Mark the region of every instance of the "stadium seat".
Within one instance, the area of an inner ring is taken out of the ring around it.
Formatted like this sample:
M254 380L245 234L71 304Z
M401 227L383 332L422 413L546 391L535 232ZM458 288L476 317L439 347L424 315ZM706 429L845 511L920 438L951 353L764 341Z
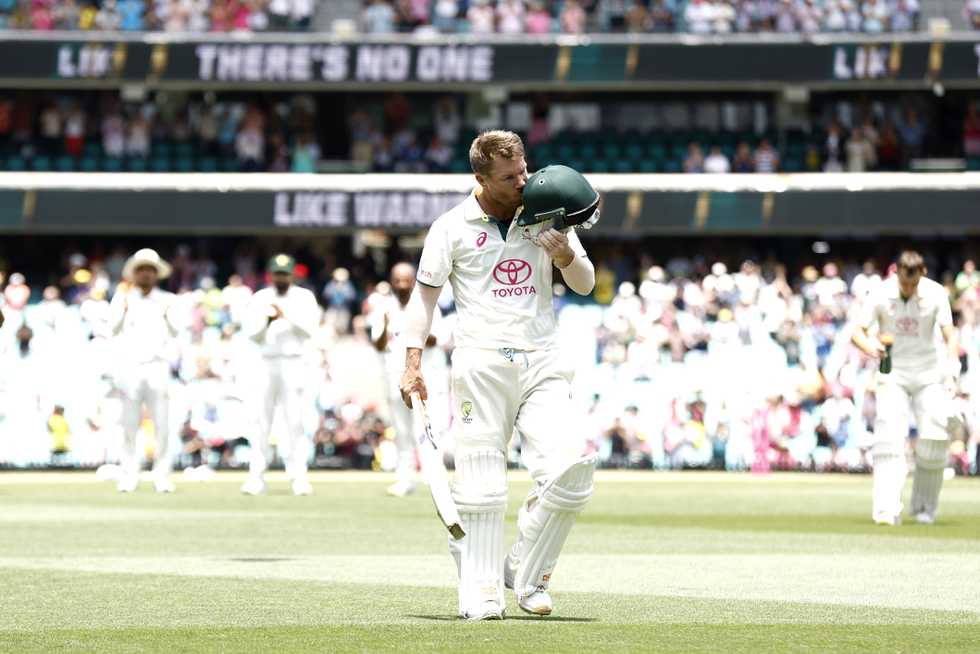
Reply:
M222 160L221 166L221 170L227 172L237 172L241 170L241 165L238 159L234 157L227 157Z
M646 173L654 173L658 172L659 168L656 161L652 159L645 159L640 161L638 167L639 172Z
M218 171L218 162L216 158L212 157L203 157L197 160L197 170L201 172L210 173Z
M101 144L97 143L86 143L83 149L83 156L97 158L101 157L103 153Z
M123 159L116 157L108 157L102 161L102 169L107 172L120 172L123 167Z
M664 172L669 173L680 173L683 169L681 160L674 158L669 158L665 163Z
M129 171L134 172L147 172L147 160L140 158L134 158L127 161L127 166Z
M161 156L157 156L151 160L150 168L152 172L163 173L170 172L171 168L170 159Z
M178 158L191 158L194 154L194 150L193 146L189 143L184 142L182 143L177 143L174 149L174 155Z
M23 171L27 169L26 161L22 157L14 155L10 157L7 161L7 169L11 171Z
M967 170L972 171L980 171L980 157L974 157L967 160Z
M613 172L620 173L630 173L638 171L638 166L635 160L620 159L615 161L612 168Z
M49 157L44 155L40 155L33 158L31 162L31 166L33 170L38 171L51 171L51 161Z
M82 158L80 165L80 170L83 172L97 172L99 169L99 158L90 156L86 156Z
M579 151L578 158L582 159L588 162L591 162L598 158L598 149L594 143L586 143L580 146Z
M612 142L605 142L602 147L602 155L607 161L614 162L623 158L623 148L618 143Z
M57 171L62 172L73 172L75 169L75 159L69 156L62 156L57 159L55 166Z
M592 160L591 166L587 166L587 170L598 173L606 173L610 172L611 167L608 161L601 158L596 159Z
M625 155L627 159L634 162L638 162L644 157L644 150L642 145L638 142L631 142L625 146Z

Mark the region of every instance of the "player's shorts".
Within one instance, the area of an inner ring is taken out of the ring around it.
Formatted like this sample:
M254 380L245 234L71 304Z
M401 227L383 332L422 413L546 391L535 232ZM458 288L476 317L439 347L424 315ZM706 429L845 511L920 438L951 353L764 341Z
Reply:
M452 358L452 377L454 425L458 454L468 448L491 446L504 453L515 429L522 440L522 459L534 478L545 477L567 462L578 458L583 452L585 441L580 418L570 397L573 371L562 361L558 349L529 351L500 349L456 348Z

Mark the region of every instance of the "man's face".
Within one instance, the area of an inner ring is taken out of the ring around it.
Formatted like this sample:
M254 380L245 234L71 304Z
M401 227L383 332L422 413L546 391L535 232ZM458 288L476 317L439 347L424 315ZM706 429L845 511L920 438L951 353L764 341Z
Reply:
M911 271L900 267L897 272L900 289L903 296L908 297L914 295L917 289L919 282L923 275L923 271L919 270Z
M414 277L412 269L407 266L397 266L392 272L390 282L392 290L398 299L400 303L404 305L408 303L414 284Z
M277 272L272 275L273 284L279 293L285 293L288 289L292 281L292 274L285 272Z
M149 265L141 265L135 269L133 277L135 285L142 289L147 289L156 286L158 279L158 273L156 267Z
M508 159L499 156L494 158L490 172L486 175L476 174L476 180L480 183L487 198L514 210L522 204L522 193L527 181L528 175L526 162L523 157ZM496 217L505 220L512 218L512 215Z

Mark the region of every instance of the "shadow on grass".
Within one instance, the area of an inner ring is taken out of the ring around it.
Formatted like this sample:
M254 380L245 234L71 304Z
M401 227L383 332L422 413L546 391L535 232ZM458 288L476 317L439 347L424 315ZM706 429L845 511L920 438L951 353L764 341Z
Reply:
M552 616L540 616L518 615L505 617L505 621L530 621L553 622L578 623L593 623L600 621L595 618L568 617ZM447 622L464 622L463 619L453 615L424 615L410 614L402 617L425 620Z

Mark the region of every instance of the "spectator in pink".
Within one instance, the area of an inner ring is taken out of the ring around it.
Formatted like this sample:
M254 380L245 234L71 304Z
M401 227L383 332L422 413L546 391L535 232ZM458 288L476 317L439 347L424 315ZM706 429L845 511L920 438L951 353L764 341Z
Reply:
M524 32L525 27L524 23L526 8L523 0L500 0L497 9L498 31L503 34L519 34Z
M532 2L526 18L526 32L529 34L541 35L542 34L550 34L552 25L551 15L540 0Z
M578 0L566 0L560 16L560 25L562 33L573 34L582 34L585 30L587 18L586 12L582 7Z
M491 34L495 32L496 17L494 9L490 4L490 0L473 0L467 12L467 19L470 25L470 32L474 34Z

